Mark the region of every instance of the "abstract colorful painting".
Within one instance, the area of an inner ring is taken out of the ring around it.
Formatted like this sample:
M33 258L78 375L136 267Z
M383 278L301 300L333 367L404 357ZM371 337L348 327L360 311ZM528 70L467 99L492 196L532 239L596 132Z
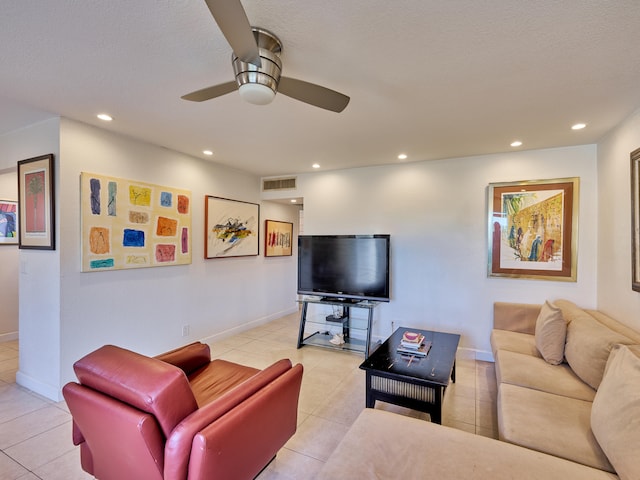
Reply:
M17 213L18 209L18 202L5 200L0 200L0 244L18 244L18 217Z
M191 264L191 191L82 172L81 176L82 256L82 271L85 272Z
M254 256L259 254L259 205L252 203L227 199L211 196L205 196L205 259L244 256Z
M578 198L579 178L489 184L489 276L505 276L551 280L576 281Z
M293 228L293 223L270 220L265 220L265 257L288 256L292 256Z

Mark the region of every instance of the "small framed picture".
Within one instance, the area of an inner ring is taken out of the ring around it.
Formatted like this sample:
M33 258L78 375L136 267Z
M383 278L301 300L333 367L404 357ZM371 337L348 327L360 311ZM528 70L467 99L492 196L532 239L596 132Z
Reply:
M0 200L0 245L14 245L18 244L18 201Z
M270 220L265 220L265 257L290 256L292 255L293 230L293 223Z
M54 158L53 154L48 154L39 157L18 161L18 168L19 242L19 249L32 249L51 250L55 249L54 188L53 178Z

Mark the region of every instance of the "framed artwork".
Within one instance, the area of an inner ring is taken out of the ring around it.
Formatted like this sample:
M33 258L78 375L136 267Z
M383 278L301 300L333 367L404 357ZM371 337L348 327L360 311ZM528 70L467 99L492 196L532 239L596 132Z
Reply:
M34 249L51 250L55 249L54 193L53 172L54 167L53 154L48 154L39 157L18 161L18 177L19 249Z
M265 220L265 257L292 256L293 223L270 220Z
M631 202L632 224L632 290L640 292L640 164L640 148L630 153L631 163Z
M488 275L494 277L507 277L562 281L577 281L577 241L578 219L579 177L557 179L490 184L488 188Z
M7 244L14 245L18 244L18 202L7 200L0 200L0 245Z
M157 185L136 181L83 172L81 176L81 237L82 247L81 272L89 272L191 264L191 193L187 190Z
M245 256L257 256L259 252L259 204L228 199L212 196L205 196L205 259Z

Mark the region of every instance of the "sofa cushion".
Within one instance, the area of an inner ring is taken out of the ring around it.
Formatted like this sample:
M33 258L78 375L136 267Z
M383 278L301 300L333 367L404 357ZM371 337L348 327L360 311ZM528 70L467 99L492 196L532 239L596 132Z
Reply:
M567 324L571 322L574 318L582 316L588 316L588 313L582 308L578 306L574 303L568 300L562 299L554 300L553 304L561 310L564 319Z
M571 398L513 385L502 383L499 387L497 404L499 435L500 439L528 448L560 457L599 469L614 472L613 468L595 438L590 427L591 402Z
M497 383L507 383L587 401L593 401L596 392L576 375L567 364L552 365L544 361L544 359L510 351L502 350L497 353L495 361Z
M612 330L617 332L631 339L634 344L640 344L640 332L637 331L623 324L600 311L596 310L589 310L585 309L585 311L595 318L598 322L604 325Z
M498 350L505 350L524 354L537 357L542 357L536 346L534 335L506 330L497 329L493 329L491 333L490 340L494 357L494 359Z
M608 328L600 323L587 313L574 315L567 327L567 341L565 347L565 356L567 361L576 374L593 388L597 389L601 381L611 348L616 344L630 344L634 341Z
M541 309L536 322L535 333L535 337L536 347L540 352L545 361L553 365L559 365L564 360L564 351L566 336L567 326L560 309L546 300Z
M601 447L622 480L640 479L640 457L637 450L640 443L640 357L640 348L636 346L631 349L621 345L617 345L612 349L603 378L593 403L591 415L592 430Z
M352 479L420 479L529 480L565 480L569 479L592 480L611 480L615 477L608 473L538 452L463 431L380 410L365 408L315 478L319 480Z

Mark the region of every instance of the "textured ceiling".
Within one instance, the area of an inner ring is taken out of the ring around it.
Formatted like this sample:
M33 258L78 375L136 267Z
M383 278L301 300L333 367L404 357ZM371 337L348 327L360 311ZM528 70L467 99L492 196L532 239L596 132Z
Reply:
M237 92L199 104L179 99L184 93L232 80L231 52L203 0L24 0L0 0L0 134L54 115L61 115L203 158L202 149L213 150L213 161L265 176L312 171L311 164L318 161L324 170L394 163L398 153L405 152L411 162L510 151L510 141L523 140L521 150L594 143L640 106L640 49L636 44L640 5L637 0L489 1L467 0L243 0L251 24L272 30L283 41L283 75L323 85L352 97L344 113L328 112L280 95L268 107L243 104ZM116 119L106 126L94 117L104 110ZM569 128L578 121L589 124L578 133Z

